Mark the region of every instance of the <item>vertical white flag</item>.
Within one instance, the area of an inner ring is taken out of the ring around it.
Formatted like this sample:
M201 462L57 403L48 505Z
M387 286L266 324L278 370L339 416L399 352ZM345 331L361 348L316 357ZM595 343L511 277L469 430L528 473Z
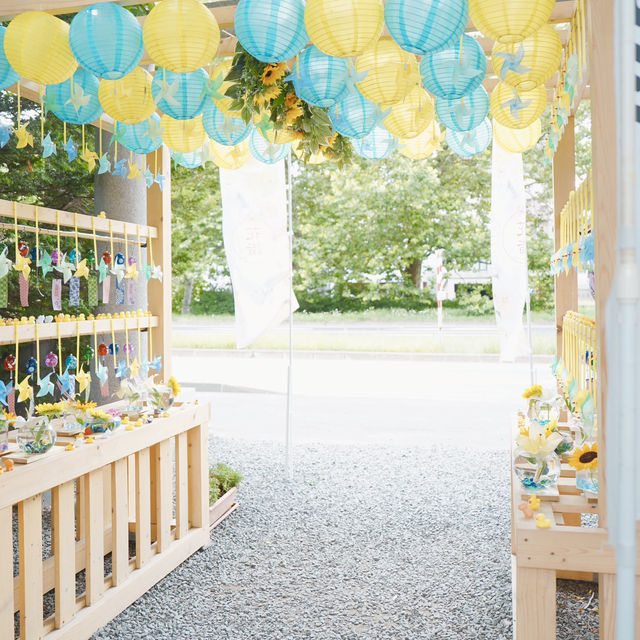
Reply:
M267 331L281 323L289 314L290 286L290 260L287 230L287 199L284 162L268 165L251 159L244 167L234 171L220 169L220 177L223 212L223 233L226 254L234 291L237 347L243 348L251 344ZM293 300L294 310L299 307L294 295Z
M491 255L493 271L493 294L495 310L501 345L501 361L513 361L519 355L523 355L527 353L522 317L528 289L528 273L526 235L526 199L524 187L522 155L506 152L494 139L492 155L492 195L491 218Z

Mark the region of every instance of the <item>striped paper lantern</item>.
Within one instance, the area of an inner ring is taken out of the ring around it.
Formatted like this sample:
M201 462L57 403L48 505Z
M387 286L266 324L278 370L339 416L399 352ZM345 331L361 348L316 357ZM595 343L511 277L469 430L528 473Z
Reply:
M50 109L56 117L65 122L78 125L88 124L98 119L104 112L98 96L100 82L92 73L79 67L71 78L60 84L46 86L46 96L51 102ZM77 109L75 105L73 101L76 101Z
M209 100L205 106L202 117L204 129L210 138L220 144L228 146L235 146L247 138L251 132L252 128L250 124L246 124L241 118L234 118L224 113L217 108L213 101Z
M207 96L204 90L209 78L204 69L200 69L187 73L174 73L167 69L156 69L152 85L152 94L158 108L164 113L175 119L184 120L191 119L202 113Z
M505 150L512 153L523 153L533 148L537 143L540 138L542 131L541 119L539 119L524 129L514 129L508 128L495 121L493 127L495 141Z
M492 92L490 101L492 114L495 120L506 127L514 129L524 129L540 118L545 109L547 102L547 92L544 86L539 86L530 91L518 91L505 83L499 83Z
M152 134L160 132L161 121L160 116L154 113L150 118L138 124L130 125L118 123L118 132L121 145L127 149L135 153L143 155L150 153L161 147L163 142L161 136L155 136ZM155 131L151 131L150 123L154 123L154 127Z
M359 155L367 159L374 160L380 160L385 158L392 154L397 147L394 137L383 127L375 127L372 132L363 138L357 139L353 141L353 148Z
M214 141L210 141L210 149L214 162L219 168L227 170L236 170L242 167L251 157L248 140L246 140L233 147L218 144Z
M394 137L407 139L416 137L426 129L433 122L435 115L433 100L422 87L415 87L403 100L392 107L391 112L383 121L384 126Z
M289 155L291 148L291 144L280 144L268 141L261 135L257 129L254 129L249 139L249 146L251 154L256 160L266 164L274 164L284 159Z
M437 122L433 120L432 124L425 129L420 135L410 139L401 139L399 142L399 153L408 158L416 160L421 160L431 157L439 147L441 136L440 128Z
M150 73L141 67L136 67L133 72L118 80L111 80L101 79L99 89L99 98L105 112L115 120L128 124L136 124L151 117L155 110L155 105L151 89L152 77Z
M206 134L202 122L202 115L190 120L176 120L165 114L161 117L161 125L164 129L163 134L163 141L171 150L183 153L190 153L202 147L206 140Z
M446 141L450 149L457 155L464 158L470 158L486 150L491 142L492 136L492 129L490 120L487 118L477 127L468 131L455 131L448 129L446 133Z
M361 138L369 134L377 124L379 116L377 106L365 98L356 90L349 93L333 107L329 109L329 115L335 130L344 136L352 138Z
M472 93L457 99L436 98L436 112L439 120L447 129L451 129L455 131L468 131L480 125L486 117L489 109L489 96L483 87L479 86Z
M20 76L11 66L6 56L4 48L4 40L6 29L6 27L0 25L0 90L5 89L19 81Z
M331 107L343 97L347 90L346 79L348 71L348 63L346 59L326 55L312 44L300 54L292 72L294 88L297 96L311 105L324 108Z

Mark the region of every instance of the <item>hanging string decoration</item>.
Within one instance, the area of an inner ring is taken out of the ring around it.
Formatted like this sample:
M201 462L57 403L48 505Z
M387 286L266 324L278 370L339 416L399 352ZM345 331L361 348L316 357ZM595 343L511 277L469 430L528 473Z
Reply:
M398 146L397 142L394 138L385 128L377 126L372 132L363 138L359 139L353 141L353 148L359 155L367 159L374 160L380 160L390 156Z
M562 43L556 30L551 25L547 24L520 43L508 44L495 43L492 53L492 65L500 80L519 90L531 90L549 80L558 69L561 61L562 53Z
M359 91L355 90L354 92L349 92L345 97L329 110L329 115L335 130L342 135L352 138L361 138L369 134L377 124L379 119L378 110L377 106L372 102L363 97Z
M530 91L517 91L505 83L498 83L492 92L490 101L492 114L495 120L506 127L516 129L524 129L540 118L546 106L547 100L547 93L544 86L539 86Z
M150 118L137 124L130 125L119 123L117 127L119 143L125 148L135 153L143 155L151 153L162 146L162 129L160 116L154 113Z
M182 120L192 119L202 113L207 97L205 90L209 79L207 74L203 68L187 73L174 73L167 69L157 69L152 84L152 94L158 108L172 118Z
M20 76L43 85L60 84L72 76L78 66L69 45L69 24L54 16L40 11L28 11L16 16L8 26L4 35L4 51L11 66Z
M171 150L183 153L193 152L202 147L206 139L206 135L202 121L202 115L190 120L176 120L165 114L161 117L161 127L164 129L163 134L163 141Z
M486 74L487 66L486 56L480 44L470 36L464 35L451 46L428 54L423 57L420 66L420 72L423 78L422 83L429 92L438 97L452 99L460 98L470 93L480 86Z
M405 50L415 54L423 55L446 46L458 39L464 32L468 22L468 11L467 0L387 0L384 13L386 25L393 39Z
M247 138L251 132L252 126L246 123L240 118L235 118L225 114L215 105L213 101L210 100L206 103L202 117L203 126L208 136L213 140L222 145L233 146L241 142Z
M307 0L305 12L305 25L311 41L325 54L338 57L349 57L358 56L378 40L383 30L384 24L384 12L382 0L350 0L346 2L342 0Z
M20 79L20 75L12 68L6 56L4 48L4 42L6 27L0 25L0 91L16 83Z
M141 67L137 67L132 73L119 80L100 80L99 98L105 112L115 120L128 124L137 124L151 117L155 110L155 105L151 89L152 83L152 77L150 73Z
M161 0L151 11L143 24L143 37L146 50L157 65L177 73L188 73L205 66L211 62L215 55L220 42L220 32L216 19L208 8L196 0Z
M514 129L505 127L496 120L493 126L495 141L505 150L512 153L523 153L533 148L537 143L541 135L542 129L541 120L539 119L525 128L521 129Z
M61 120L68 123L79 125L88 124L98 119L104 112L98 96L100 81L90 72L80 66L71 78L60 84L46 86L46 94L50 110Z
M112 2L101 2L87 7L75 15L71 23L69 34L69 41L73 54L81 66L92 72L96 77L112 80L117 80L131 73L137 66L144 54L143 34L141 25L132 13Z
M238 145L232 147L221 145L214 141L210 141L210 150L214 163L220 168L228 170L236 170L242 167L248 160L250 156L249 141L247 139Z
M296 95L310 105L325 108L331 107L345 95L348 89L346 81L348 76L349 64L346 59L326 55L312 44L302 52L295 64L290 76L294 85Z
M406 98L392 107L389 115L382 121L385 127L394 137L407 139L414 138L424 131L434 120L435 112L433 100L422 87L414 87Z
M489 109L489 96L483 87L479 86L471 93L461 98L455 99L436 98L436 112L441 124L447 128L456 131L468 131L480 125L486 117Z
M482 152L488 148L492 138L492 129L490 120L487 118L477 127L468 131L456 131L448 129L446 133L446 141L450 149L459 156L465 158L470 158Z
M257 160L266 164L275 164L284 159L290 152L291 144L279 144L269 141L262 136L257 129L253 129L249 141L250 154Z
M401 139L399 143L399 152L405 157L416 160L421 160L431 157L440 147L442 136L439 125L434 118L431 125L426 128L420 135L410 139Z
M275 63L287 61L299 54L309 41L309 37L305 28L304 21L305 6L303 0L239 0L234 17L234 29L239 42L253 57L265 63Z

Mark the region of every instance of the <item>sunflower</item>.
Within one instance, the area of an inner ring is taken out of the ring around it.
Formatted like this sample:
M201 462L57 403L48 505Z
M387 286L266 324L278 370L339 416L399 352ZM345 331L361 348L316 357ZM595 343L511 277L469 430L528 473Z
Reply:
M542 386L537 384L525 390L522 396L525 399L541 397L543 392Z
M288 93L287 94L285 98L285 106L287 109L291 108L295 106L299 106L300 102L296 94L293 91Z
M47 416L52 417L60 413L64 410L64 405L61 401L57 403L41 403L35 406L35 412L39 415Z
M576 448L569 460L569 465L579 471L587 469L596 469L598 466L598 447L596 442L592 446L585 444L582 449Z
M304 114L303 109L299 106L295 106L290 108L286 111L285 120L287 126L292 126L298 118Z
M113 417L104 411L99 409L89 409L89 415L93 418L99 420L99 421L108 423L113 421Z
M80 410L84 410L88 411L96 408L98 403L94 402L86 402L76 401L73 406L74 409Z
M254 104L259 107L263 107L266 103L270 102L279 96L281 92L281 88L277 86L271 86L262 93L254 96Z
M285 63L281 63L275 64L267 64L262 74L261 78L263 85L268 86L272 86L280 79L285 75L286 71L286 67Z
M174 397L177 397L181 391L180 385L179 384L176 379L172 376L171 376L168 381L168 386L169 386Z
M329 147L333 147L333 146L337 140L338 136L338 132L336 131L328 138L327 142L327 146Z

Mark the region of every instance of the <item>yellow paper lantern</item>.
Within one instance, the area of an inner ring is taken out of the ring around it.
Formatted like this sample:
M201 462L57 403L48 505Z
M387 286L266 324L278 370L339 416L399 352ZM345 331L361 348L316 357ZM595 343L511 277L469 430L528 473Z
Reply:
M115 120L128 124L137 124L151 117L155 110L155 105L152 93L152 77L150 73L141 67L137 67L131 73L118 80L101 79L98 94L100 102L105 112Z
M11 67L22 77L44 85L62 84L73 75L77 68L77 62L72 53L69 43L69 24L54 16L40 11L28 11L15 17L7 27L4 37L4 50Z
M163 113L161 120L161 126L163 129L163 141L173 151L184 153L189 153L201 148L206 141L207 136L204 128L201 115L189 120L176 120Z
M523 129L534 123L543 114L547 101L547 92L544 86L539 86L530 91L517 91L512 87L504 83L498 83L490 96L490 108L495 120L506 127L514 129Z
M243 166L249 159L250 153L248 139L235 146L230 146L222 145L212 140L210 143L210 151L214 162L219 168L230 170L236 170Z
M216 20L210 10L196 0L163 0L154 7L145 20L143 27L144 44L151 58L161 67L166 68L176 73L188 73L209 64L216 54L220 41L220 31Z
M364 52L356 62L356 73L366 73L364 79L357 85L360 92L366 99L378 104L390 106L400 101L416 86L420 85L421 78L418 63L414 55L403 50L391 38L381 38Z
M351 57L360 55L381 36L384 24L384 9L382 0L307 0L305 12L305 25L311 41L325 54L338 57Z
M519 42L539 30L543 25L547 24L551 16L556 0L469 0L469 10L470 18L476 29L488 37L501 43L512 43Z
M414 138L424 131L434 121L435 111L433 100L423 88L415 86L403 100L395 104L391 109L391 113L383 120L383 124L393 136L404 139Z
M523 153L533 148L537 143L540 138L542 130L541 123L539 119L524 129L516 129L508 128L494 120L494 140L505 150L512 153Z
M439 150L442 137L440 127L435 118L431 124L419 135L410 139L401 139L399 142L399 152L404 156L411 159L419 160L431 157L438 148Z
M562 43L556 30L551 25L544 25L541 29L519 43L511 44L496 43L493 48L492 55L492 62L494 70L501 80L520 90L531 90L549 80L558 69L562 55Z

